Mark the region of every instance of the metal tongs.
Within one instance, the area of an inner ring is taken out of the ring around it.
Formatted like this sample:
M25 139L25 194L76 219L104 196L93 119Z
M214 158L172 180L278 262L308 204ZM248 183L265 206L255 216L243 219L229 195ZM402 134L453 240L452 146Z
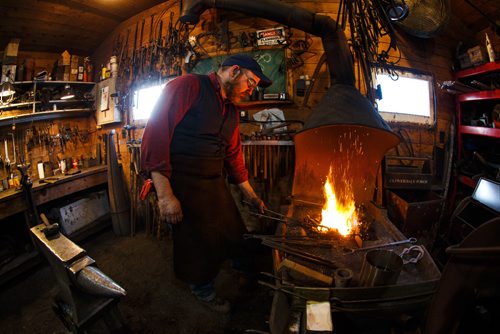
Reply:
M256 212L250 211L250 214L260 218L264 218L279 221L285 224L290 223L288 222L293 222L301 226L308 227L310 226L306 223L301 221L295 218L289 217L278 212L270 210L266 208L264 210L265 213L269 213L271 215L263 214ZM316 227L323 229L330 232L331 228L330 227L323 225L318 222L315 226ZM243 201L243 203L248 205L253 208L253 204L247 201Z
M267 213L272 214L270 215L262 214L257 212L251 211L250 210L250 214L261 218L265 218L273 220L276 220L285 223L287 222L288 218L284 215L280 213L264 208L264 212ZM247 201L243 201L243 203L248 205L249 207L254 208L253 204Z
M410 244L415 244L417 241L417 239L413 237L410 238L405 240L403 240L392 242L376 245L355 249L349 249L349 252L352 253L370 250L375 249L388 247L405 244L412 243Z

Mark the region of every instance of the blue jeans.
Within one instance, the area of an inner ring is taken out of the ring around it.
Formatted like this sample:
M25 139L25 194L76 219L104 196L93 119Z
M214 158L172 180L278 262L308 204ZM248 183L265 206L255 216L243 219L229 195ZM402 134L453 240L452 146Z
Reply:
M214 279L213 279L209 281L210 282L199 284L190 284L190 288L192 293L199 299L205 301L209 301L216 297L215 296Z

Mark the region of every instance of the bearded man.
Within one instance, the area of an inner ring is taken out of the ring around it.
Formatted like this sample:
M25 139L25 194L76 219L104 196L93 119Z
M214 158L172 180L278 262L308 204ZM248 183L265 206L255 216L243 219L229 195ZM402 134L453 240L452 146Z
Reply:
M235 104L248 99L257 86L266 87L272 84L271 80L264 75L260 66L254 59L245 55L233 55L226 58L217 71L207 75L187 74L170 81L163 90L144 131L141 147L141 171L152 179L157 196L160 218L173 226L174 271L177 278L189 284L192 293L203 303L213 309L225 313L230 311L229 303L215 294L214 281L223 262L230 258L246 259L244 263L252 256L245 247L242 237L246 229L226 182L226 175L229 182L237 185L245 198L263 213L265 206L248 181L248 172L243 161L239 129L239 112Z

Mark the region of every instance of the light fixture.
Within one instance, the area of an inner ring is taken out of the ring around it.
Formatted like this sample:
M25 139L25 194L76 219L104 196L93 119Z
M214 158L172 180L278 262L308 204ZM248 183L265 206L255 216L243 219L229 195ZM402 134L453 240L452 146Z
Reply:
M65 100L74 98L75 95L74 94L72 89L69 84L66 84L64 88L63 93L60 98L61 100Z
M14 98L15 92L15 90L13 84L7 80L8 81L3 82L0 87L0 103L3 105L11 103Z

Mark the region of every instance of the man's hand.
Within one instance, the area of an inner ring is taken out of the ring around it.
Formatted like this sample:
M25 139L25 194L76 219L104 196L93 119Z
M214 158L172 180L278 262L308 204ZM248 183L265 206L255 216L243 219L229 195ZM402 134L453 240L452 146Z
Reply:
M158 206L160 213L160 219L168 223L173 224L179 223L183 218L182 208L180 202L174 194L171 187L170 182L168 178L158 172L153 171L151 174L155 187L157 193L158 201Z
M170 224L176 224L182 221L183 215L181 205L179 201L175 196L173 196L166 198L158 198L158 206L160 214L160 219Z
M266 207L263 201L258 197L250 184L248 180L238 184L238 185L244 196L259 213L264 214Z
M264 214L267 208L265 204L261 199L257 197L252 197L254 198L251 198L250 202L252 205L252 207L256 209L259 213Z

